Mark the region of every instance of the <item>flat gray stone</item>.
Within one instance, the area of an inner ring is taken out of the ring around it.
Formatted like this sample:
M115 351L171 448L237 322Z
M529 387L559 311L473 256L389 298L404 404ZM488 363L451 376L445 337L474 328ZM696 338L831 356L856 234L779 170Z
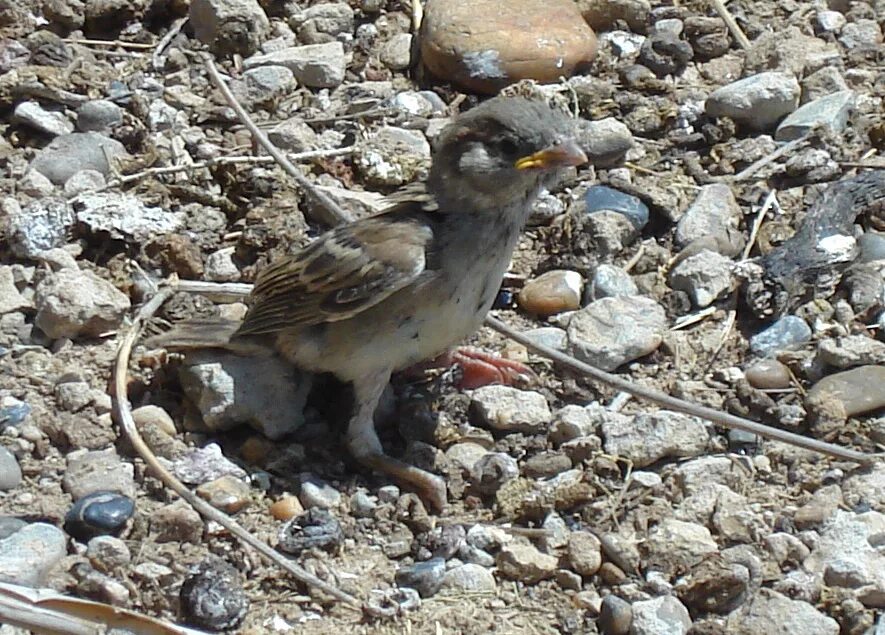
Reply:
M839 624L833 619L823 614L806 601L794 600L767 588L761 588L752 598L740 608L729 615L726 622L726 632L730 635L747 635L763 633L769 633L829 635L838 635L840 631Z
M48 145L37 153L31 164L31 168L40 172L56 185L62 185L73 175L80 170L93 169L108 177L110 170L109 160L129 155L121 143L98 132L76 132L58 136Z
M776 131L775 136L776 141L790 141L798 138L818 127L826 127L835 132L841 132L845 127L855 103L856 95L853 90L844 90L821 97L802 106L790 114L781 122Z
M611 371L622 365L651 353L660 345L667 326L666 316L663 308L652 299L641 296L622 296L599 299L570 316L567 331L571 351L580 359L603 370Z
M676 266L670 273L670 286L674 289L683 291L687 293L696 307L703 308L711 304L732 288L733 277L732 272L734 264L730 258L709 250L704 250L697 254L689 257Z
M631 635L685 635L691 627L692 623L688 610L678 599L672 596L661 596L650 600L638 601L632 604L633 617L630 629Z
M5 265L0 265L0 315L23 309L30 308L33 304L20 294L15 284L12 267Z
M62 112L45 110L37 101L26 101L18 104L13 111L12 121L29 127L45 134L55 136L71 133L74 129L74 125Z
M0 581L34 587L42 585L46 575L67 553L66 547L67 539L64 532L51 525L43 523L31 523L0 541Z
M706 100L705 108L708 114L715 116L726 116L755 130L769 130L782 118L795 110L799 103L800 87L795 77L790 74L772 71L757 74L737 81L716 90Z
M319 88L335 88L343 82L346 65L346 60L342 43L337 41L289 48L265 54L256 55L244 60L244 66L247 70L261 66L272 65L284 66L292 71L299 84L310 87Z
M35 297L36 314L35 323L49 338L97 337L103 333L117 328L130 308L129 298L110 283L91 272L72 269L63 269L44 278L37 287Z
M630 459L635 467L644 467L666 457L687 457L700 455L705 451L709 440L708 425L699 418L676 412L661 410L656 412L637 415L632 419L621 417L613 417L602 422L602 435L604 439L604 446L607 453Z
M159 235L175 232L184 225L184 217L183 213L167 211L159 207L148 207L136 197L127 193L113 192L81 193L73 202L77 220L87 226L92 233L104 232L116 239L123 239L140 243Z
M509 386L491 385L474 390L471 394L471 408L485 425L497 430L510 431L538 432L546 428L550 421L552 415L545 397L537 392L520 390Z
M312 382L312 375L299 372L290 365L274 357L246 358L229 353L206 350L188 354L179 374L186 395L198 408L206 425L213 430L226 430L243 423L250 425L271 439L278 439L300 427L304 421L303 411Z
M847 416L851 416L885 407L885 366L873 365L867 365L830 375L820 380L808 391L807 402L817 403L820 399L831 399L838 400L843 405Z
M675 238L679 246L683 247L696 240L709 236L717 236L737 227L742 217L742 212L729 186L722 183L713 183L702 187L692 203L678 221L675 234Z

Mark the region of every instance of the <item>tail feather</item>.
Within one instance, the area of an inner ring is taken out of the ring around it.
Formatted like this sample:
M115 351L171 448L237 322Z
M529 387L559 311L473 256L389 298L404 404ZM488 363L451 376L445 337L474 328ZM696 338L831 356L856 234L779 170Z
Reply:
M212 348L226 350L245 355L266 355L272 352L266 344L253 338L246 338L234 337L241 322L222 318L195 318L175 324L169 331L149 338L144 343L149 348L164 348L171 351L185 351Z

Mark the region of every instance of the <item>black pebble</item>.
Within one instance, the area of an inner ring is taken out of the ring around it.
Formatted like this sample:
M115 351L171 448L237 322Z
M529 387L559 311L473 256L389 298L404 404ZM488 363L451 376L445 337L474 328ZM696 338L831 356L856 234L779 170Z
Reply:
M135 504L132 499L117 492L99 491L88 495L78 500L66 514L64 527L65 531L76 539L86 541L95 536L115 534L121 530L134 512Z

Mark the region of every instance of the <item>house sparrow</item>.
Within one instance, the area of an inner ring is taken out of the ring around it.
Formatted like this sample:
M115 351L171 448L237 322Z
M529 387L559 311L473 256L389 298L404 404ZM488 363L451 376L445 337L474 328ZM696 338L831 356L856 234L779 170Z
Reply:
M171 349L218 346L248 353L272 349L302 370L331 374L353 385L355 404L346 435L347 448L360 463L413 485L437 510L445 506L446 488L442 478L385 455L374 428L373 414L392 373L445 351L477 330L495 299L523 225L541 188L552 186L563 168L583 164L587 159L572 137L570 119L539 101L500 97L489 100L459 117L442 132L426 184L408 187L393 197L392 205L380 214L333 228L300 250L265 267L257 277L243 323L185 323L149 343Z

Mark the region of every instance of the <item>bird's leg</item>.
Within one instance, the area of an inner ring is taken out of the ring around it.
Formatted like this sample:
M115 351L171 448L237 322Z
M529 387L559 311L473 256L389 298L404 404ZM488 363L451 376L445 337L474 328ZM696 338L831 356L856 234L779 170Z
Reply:
M446 505L446 487L443 478L386 455L375 430L373 416L381 395L389 380L390 373L386 372L354 382L356 408L348 426L346 442L351 454L361 463L370 468L388 475L415 488L422 497L434 510L441 511Z
M492 384L512 385L529 383L537 377L529 367L522 363L506 359L495 353L468 346L462 346L442 354L433 359L421 363L406 370L407 373L422 373L430 369L447 368L454 365L460 366L461 372L461 378L457 386L462 389L473 389Z

